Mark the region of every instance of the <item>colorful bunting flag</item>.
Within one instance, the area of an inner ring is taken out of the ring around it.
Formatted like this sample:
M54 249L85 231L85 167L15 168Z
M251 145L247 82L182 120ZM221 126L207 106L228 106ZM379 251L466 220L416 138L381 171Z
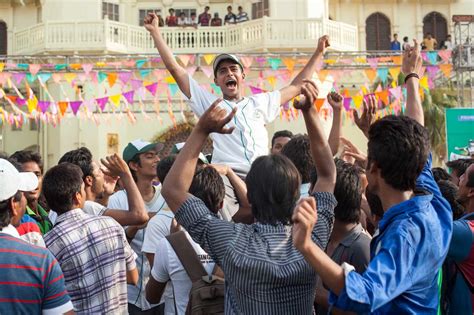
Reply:
M268 61L272 69L273 70L277 70L279 67L282 61L280 58L269 58Z
M357 95L358 96L353 96L352 99L354 103L356 109L359 109L360 108L364 98L363 96Z
M82 64L82 67L84 71L87 75L90 73L93 68L93 64Z
M72 110L74 115L76 115L82 103L82 101L71 101L70 104Z
M158 83L153 83L155 84L147 85L145 86L148 91L154 96L156 95Z
M453 68L452 64L443 64L439 65L439 68L443 73L446 78L450 78L451 76L452 68Z
M377 75L381 80L383 83L384 84L386 83L388 76L388 68L380 68L378 69L377 70Z
M136 67L140 69L141 68L142 68L147 61L148 60L136 60Z
M349 112L351 108L351 106L352 98L350 97L345 97L343 101L343 105L345 109L345 110Z
M117 79L118 75L114 73L108 73L107 76L110 88L114 86Z
M63 77L70 85L71 83L77 76L77 74L75 73L65 73L64 75L63 73Z
M316 99L315 104L317 110L320 111L322 106L324 105L325 99L318 99L320 98Z
M397 80L400 73L401 72L401 68L399 67L392 67L394 68L389 68L389 70L388 70L392 78L392 79L396 81Z
M438 50L438 55L440 56L443 61L448 62L449 62L452 54L452 51L450 50L440 50L439 52Z
M187 67L192 57L192 55L179 55L176 57L180 60L184 67Z
M39 107L42 113L45 113L48 109L51 103L52 102L46 101L39 101L38 103L38 107Z
M131 72L119 72L118 76L120 80L121 81L125 84L127 84L131 79L133 75L133 73Z
M58 102L59 109L62 117L65 113L69 105L69 103L67 102Z
M205 54L203 57L207 65L210 65L213 61L215 57L215 55L213 54Z
M38 73L41 68L41 65L39 64L30 64L29 66L29 70L32 75L34 76Z
M428 51L427 54L428 60L432 65L436 65L437 63L438 52L436 51Z
M98 74L98 82L101 83L107 78L107 74L101 71L99 71Z
M213 74L213 68L210 66L201 66L200 68L209 79Z
M371 83L373 82L377 75L377 74L376 70L372 69L365 69L365 73L367 78L369 79Z
M170 92L172 96L176 95L177 92L179 88L177 84L175 83L170 83L172 84L168 84L168 87Z
M253 57L251 56L242 56L241 58L240 56L240 60L245 69L249 69L251 66L253 62Z
M101 111L104 111L105 107L105 106L107 103L109 99L109 97L101 97L103 98L98 98L97 97L96 102Z
M117 95L110 96L109 99L114 105L115 107L119 107L120 103L120 100L122 96L121 94L117 94Z
M129 91L122 94L123 96L130 105L133 105L134 97L134 91L132 90L133 91Z

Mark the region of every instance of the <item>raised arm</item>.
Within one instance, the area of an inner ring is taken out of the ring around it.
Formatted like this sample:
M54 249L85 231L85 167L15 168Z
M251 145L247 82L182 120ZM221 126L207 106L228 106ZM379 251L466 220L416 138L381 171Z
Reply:
M302 110L304 118L310 141L310 146L318 177L317 181L313 189L313 192L333 192L336 179L336 169L330 147L326 138L315 106L313 105L317 98L318 94L318 89L315 83L311 80L304 80L304 84L301 89L304 96L303 99L294 103L295 108Z
M175 80L179 87L182 92L189 98L191 97L190 87L188 74L184 68L179 65L175 59L171 50L166 43L161 34L159 26L159 22L158 18L155 13L149 13L144 20L144 25L148 32L149 31L158 50L163 62L168 70Z
M163 184L162 194L171 209L175 214L182 204L187 200L190 195L188 191L193 179L199 154L209 134L213 132L228 134L232 132L234 128L225 128L226 124L231 121L236 111L235 107L229 115L226 110L217 106L223 99L218 99L209 107L207 111L203 114L187 140L184 146L178 155Z
M361 117L356 110L353 111L354 115L354 121L360 130L362 131L366 138L368 138L368 133L370 126L374 121L377 107L376 106L376 101L375 96L369 96L367 101L364 98L363 103L362 113Z
M419 123L424 126L424 115L419 92L419 83L422 65L422 58L420 52L419 42L414 38L414 47L411 47L405 51L403 56L402 71L407 77L406 81L407 97L405 115L415 120Z
M331 92L333 93L328 94L327 98L329 103L333 110L333 120L331 129L328 141L333 156L337 154L339 147L340 140L342 127L342 107L343 97L339 94L335 92Z
M292 81L289 85L285 87L280 90L281 96L281 105L286 103L301 93L301 88L303 85L305 79L311 79L312 75L316 70L317 63L324 55L326 48L330 46L329 41L329 35L325 35L318 39L318 45L316 50L312 56L309 61L302 70Z

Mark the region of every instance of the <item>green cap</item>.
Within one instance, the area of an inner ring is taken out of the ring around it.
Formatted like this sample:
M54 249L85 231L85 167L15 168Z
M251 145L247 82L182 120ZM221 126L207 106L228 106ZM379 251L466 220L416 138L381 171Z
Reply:
M159 152L163 149L164 145L161 143L153 143L141 140L140 138L129 143L128 144L125 148L123 152L123 158L127 163L133 159L137 154L145 153L150 151L154 151Z

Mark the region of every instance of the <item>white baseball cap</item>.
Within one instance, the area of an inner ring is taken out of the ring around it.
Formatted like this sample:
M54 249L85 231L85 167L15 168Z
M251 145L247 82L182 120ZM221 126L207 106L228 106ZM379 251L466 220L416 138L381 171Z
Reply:
M20 172L8 161L4 159L0 159L0 201L4 201L7 200L13 196L19 191L24 191L26 192L35 190L38 186L38 179L36 175L32 172Z

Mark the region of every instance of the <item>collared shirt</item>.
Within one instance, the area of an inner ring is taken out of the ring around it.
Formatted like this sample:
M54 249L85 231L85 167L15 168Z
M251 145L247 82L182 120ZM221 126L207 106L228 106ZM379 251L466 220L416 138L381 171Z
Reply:
M29 216L35 220L42 234L43 235L50 231L53 225L53 224L50 220L48 212L46 212L38 203L37 207L39 216L28 206L26 208L26 212Z
M353 271L346 274L344 288L338 297L331 292L329 302L338 308L354 311L358 313L395 314L436 314L438 306L438 287L437 283L438 273L447 254L452 232L452 213L449 204L442 196L431 172L431 155L417 181L417 188L423 190L425 194L418 194L406 201L396 205L387 210L379 223L379 229L376 233L371 243L371 261L366 271L362 274Z
M341 265L344 261L354 266L357 272L362 273L366 270L370 260L370 248L371 236L365 231L359 222L350 232L339 244L331 255L331 259L335 262Z
M62 271L53 256L47 249L31 245L21 239L15 227L10 225L0 230L0 271L2 283L0 293L0 314L9 314L13 313L20 314L61 314L66 312L72 310L72 304L66 290Z
M300 198L307 197L310 195L310 192L309 192L311 184L309 183L304 183L300 185Z
M391 44L391 50L394 51L400 51L401 49L401 43L398 41L392 41Z
M75 311L79 313L109 313L120 314L127 313L127 294L126 271L136 269L135 256L127 241L122 227L112 218L103 216L99 217L86 214L80 209L74 209L58 216L56 224L50 232L45 235L45 242L48 248L59 262L64 273L67 288L72 299Z
M35 220L25 213L22 217L20 221L20 225L16 228L21 238L31 244L42 247L46 247L39 226Z
M176 219L188 232L195 242L199 244L223 270L226 278L225 285L225 314L312 314L316 283L316 272L293 245L291 236L292 226L280 224L274 225L256 223L251 225L233 223L218 219L205 205L203 201L191 195L176 212ZM337 202L332 193L313 193L317 203L318 219L312 234L312 238L321 248L325 248L332 228L334 215L333 210Z

